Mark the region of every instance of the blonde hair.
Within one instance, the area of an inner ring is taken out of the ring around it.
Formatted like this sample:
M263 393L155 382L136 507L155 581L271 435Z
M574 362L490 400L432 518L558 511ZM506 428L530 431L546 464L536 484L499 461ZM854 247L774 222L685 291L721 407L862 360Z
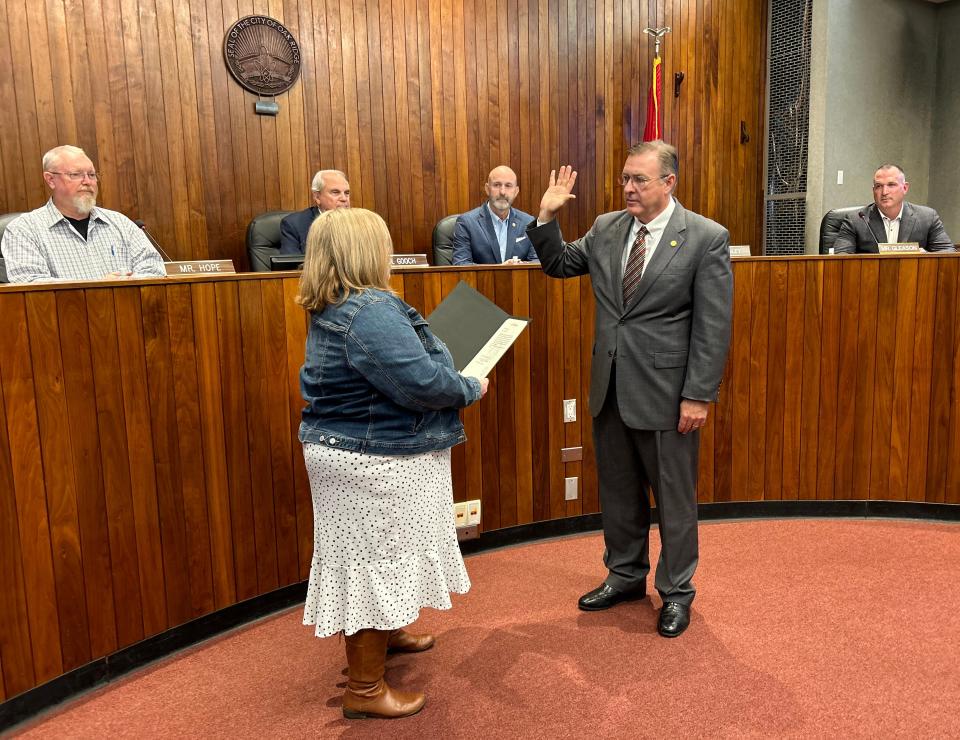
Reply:
M379 215L366 209L350 208L322 212L314 221L308 233L305 252L305 258L296 302L308 311L317 312L329 305L343 302L354 291L359 292L371 288L389 291L390 262L393 246L387 225Z

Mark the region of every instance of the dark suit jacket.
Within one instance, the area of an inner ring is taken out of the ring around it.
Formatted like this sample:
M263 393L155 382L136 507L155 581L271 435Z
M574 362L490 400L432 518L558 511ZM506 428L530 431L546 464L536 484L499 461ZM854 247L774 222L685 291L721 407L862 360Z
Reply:
M503 262L491 215L485 204L461 215L457 220L453 240L453 264L497 264ZM508 221L507 246L506 260L515 257L525 261L537 261L537 254L525 232L528 225L536 219L524 212L511 208Z
M629 428L645 430L676 430L681 399L715 401L726 362L731 330L733 280L729 254L729 234L724 227L681 206L679 202L648 265L630 305L623 306L622 257L633 218L626 210L600 215L585 237L565 245L556 220L537 227L535 222L527 231L540 257L543 271L554 277L569 277L589 273L595 296L595 333L589 402L590 411L595 418L604 406L614 359L616 363L616 391L621 418Z
M928 251L953 251L955 247L946 232L939 216L934 209L927 207L904 202L898 242L918 242L920 247ZM842 223L833 246L835 253L878 253L877 242L885 240L886 234L879 209L874 203L860 210L864 213L867 223L855 213L849 214Z
M306 209L290 214L281 221L281 235L280 254L301 255L305 253L306 240L309 229L315 219L320 214L320 209L315 205Z

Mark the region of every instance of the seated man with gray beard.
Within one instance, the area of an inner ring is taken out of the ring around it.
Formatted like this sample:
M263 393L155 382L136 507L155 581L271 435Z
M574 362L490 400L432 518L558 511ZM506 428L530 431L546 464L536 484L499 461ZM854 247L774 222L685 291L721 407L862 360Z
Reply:
M8 279L12 283L58 280L96 280L137 276L165 276L163 260L142 231L125 215L96 206L98 177L92 162L80 147L65 145L56 147L45 154L42 161L44 179L51 192L51 197L46 204L11 221L3 233L2 248Z

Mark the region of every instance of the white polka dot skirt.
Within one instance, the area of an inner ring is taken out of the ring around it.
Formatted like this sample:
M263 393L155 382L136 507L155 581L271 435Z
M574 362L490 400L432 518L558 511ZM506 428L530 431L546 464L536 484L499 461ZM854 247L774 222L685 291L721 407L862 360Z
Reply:
M408 456L369 455L305 442L304 455L312 493L314 517L314 549L304 614L304 625L314 625L317 637L327 637L342 631L349 635L366 628L385 630L398 629L415 621L422 607L450 609L449 593L466 593L471 586L456 539L449 449Z

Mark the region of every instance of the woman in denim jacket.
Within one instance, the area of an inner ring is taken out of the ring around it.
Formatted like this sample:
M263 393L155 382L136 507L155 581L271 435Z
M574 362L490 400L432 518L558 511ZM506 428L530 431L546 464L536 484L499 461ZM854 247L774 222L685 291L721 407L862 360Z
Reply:
M451 608L449 593L466 593L470 584L457 543L452 505L450 448L466 439L457 410L483 397L488 380L460 376L445 345L430 332L427 322L389 289L391 239L385 223L377 214L361 209L337 209L321 213L310 228L297 302L311 314L304 363L299 376L305 404L299 433L311 486L314 514L314 549L303 623L313 625L318 638L344 632L349 675L342 708L345 717L403 717L420 711L425 696L391 689L383 680L386 651L419 652L433 647L433 636L411 634L401 629L417 618L421 607Z

